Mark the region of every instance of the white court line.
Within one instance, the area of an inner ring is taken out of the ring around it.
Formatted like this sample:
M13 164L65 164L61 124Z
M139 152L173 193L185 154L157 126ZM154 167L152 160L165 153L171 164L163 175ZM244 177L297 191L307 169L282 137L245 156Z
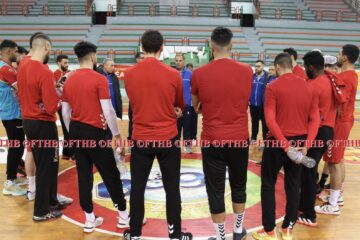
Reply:
M95 228L95 231L102 233L108 234L109 235L118 236L122 237L123 235L122 233L118 233L110 231L97 228ZM80 227L84 227L84 224L74 220L70 218L65 215L63 215L62 218L63 219L68 222L69 222ZM151 237L142 236L142 239L149 240L165 240L169 238ZM264 227L260 226L259 227L251 228L252 229L247 229L248 234L261 229ZM192 238L195 240L206 240L210 237L212 237L213 236L209 236L205 237L196 237ZM58 176L70 170L71 169L76 167L77 166L72 166L68 168L60 172L59 172ZM283 221L284 217L283 215L282 217L276 220L276 223ZM232 233L228 234L227 233L226 237L231 237L232 235ZM209 222L211 222L210 219Z

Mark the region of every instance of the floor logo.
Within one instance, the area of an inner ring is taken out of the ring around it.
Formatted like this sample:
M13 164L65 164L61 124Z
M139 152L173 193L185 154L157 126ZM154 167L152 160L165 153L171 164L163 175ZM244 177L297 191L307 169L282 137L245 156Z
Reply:
M182 159L181 178L182 216L182 229L192 232L195 237L208 237L213 235L213 226L209 217L209 209L200 154L184 154ZM166 222L165 193L163 188L161 171L155 160L147 185L145 196L145 204L147 223L143 229L143 238L167 238L169 227ZM122 232L116 228L116 221L117 213L110 199L109 194L106 189L98 172L94 169L94 183L93 196L95 211L96 214L105 218L104 223L99 230L100 231L120 236ZM260 166L250 162L248 172L247 197L245 225L247 229L255 228L261 226L260 184ZM65 218L76 224L84 223L84 216L79 204L78 195L76 168L73 167L64 171L59 177L59 192L68 196L74 198L74 203L64 211ZM227 214L226 219L226 232L231 233L234 220L232 212L231 195L230 187L227 180L225 195L225 201ZM283 177L280 175L276 189L277 195L278 218L283 215L285 206L285 198L283 188ZM126 173L122 178L124 191L128 200L131 187L130 173Z

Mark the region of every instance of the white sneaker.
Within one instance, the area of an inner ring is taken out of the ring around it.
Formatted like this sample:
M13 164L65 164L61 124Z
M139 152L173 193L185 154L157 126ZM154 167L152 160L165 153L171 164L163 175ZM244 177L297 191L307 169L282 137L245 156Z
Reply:
M130 226L130 216L126 219L124 219L120 217L119 218L117 225L117 228L122 229L131 227ZM144 216L143 223L143 225L146 224L147 220Z
M328 203L330 198L330 195L328 194L322 194L318 196L319 199L325 203ZM342 195L340 195L338 199L338 202L337 202L339 206L344 206L344 200Z
M58 193L57 196L57 198L60 204L62 205L66 205L66 206L71 204L73 203L73 199L65 196Z
M17 196L21 196L25 195L27 191L24 189L18 186L15 181L8 180L4 182L3 195L5 195L10 196L8 195Z
M125 219L124 219L119 216L119 219L117 224L117 228L124 229L124 228L128 228L130 227L129 225L130 221L130 217L129 217Z
M93 232L95 228L100 226L101 225L102 225L104 219L101 217L95 217L95 221L94 222L88 221L86 221L84 227L83 231L87 233L89 233Z
M320 206L315 206L315 211L320 214L335 215L340 215L341 211L340 210L339 205L333 206L329 203L325 203Z
M36 193L35 192L27 191L26 195L26 199L30 201L33 201L35 198Z

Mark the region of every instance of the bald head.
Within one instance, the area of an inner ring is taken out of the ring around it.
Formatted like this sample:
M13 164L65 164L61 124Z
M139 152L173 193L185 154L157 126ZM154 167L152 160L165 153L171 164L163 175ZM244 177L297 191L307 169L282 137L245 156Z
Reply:
M103 63L103 68L105 72L109 74L114 72L114 66L115 64L113 60L108 58L106 58Z

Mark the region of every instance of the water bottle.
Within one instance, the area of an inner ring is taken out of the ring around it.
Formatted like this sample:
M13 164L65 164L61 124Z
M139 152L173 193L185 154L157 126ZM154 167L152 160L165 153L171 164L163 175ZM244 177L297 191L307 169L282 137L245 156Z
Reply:
M291 160L297 164L301 164L308 168L312 168L316 165L316 161L314 159L307 156L303 155L301 151L299 151L292 147L290 147L287 153L287 155Z
M125 156L121 155L116 151L114 151L114 158L115 156L116 165L121 175L125 175L127 173L127 169L125 161Z

